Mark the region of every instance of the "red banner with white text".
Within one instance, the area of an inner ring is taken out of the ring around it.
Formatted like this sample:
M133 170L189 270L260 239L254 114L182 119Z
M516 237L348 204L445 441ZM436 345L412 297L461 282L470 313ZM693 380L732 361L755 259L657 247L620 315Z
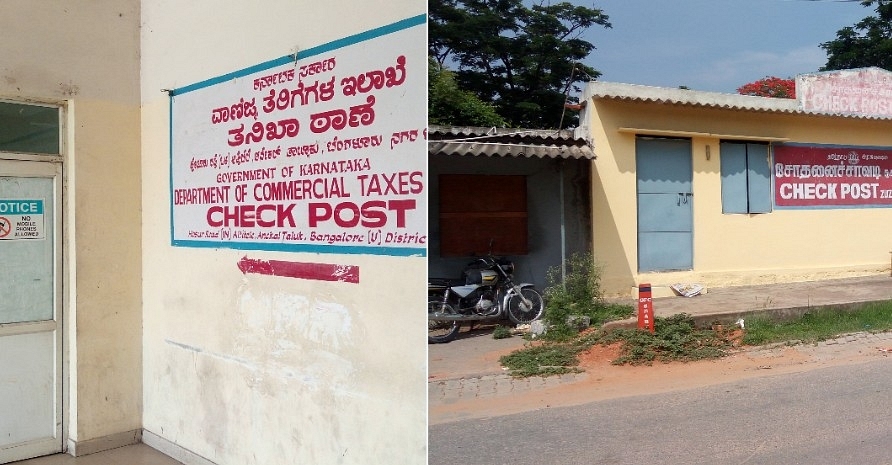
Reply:
M774 164L773 168L775 205L779 207L825 207L892 206L892 148L870 147L849 147L817 145L780 144L774 146Z

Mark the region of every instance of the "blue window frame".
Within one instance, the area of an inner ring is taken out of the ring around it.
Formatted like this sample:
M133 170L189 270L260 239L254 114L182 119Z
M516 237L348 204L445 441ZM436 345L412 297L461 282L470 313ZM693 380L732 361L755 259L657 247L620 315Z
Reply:
M770 173L769 150L768 144L762 143L748 143L725 141L720 143L720 165L722 180L722 205L723 213L730 214L767 213L772 211L772 194Z

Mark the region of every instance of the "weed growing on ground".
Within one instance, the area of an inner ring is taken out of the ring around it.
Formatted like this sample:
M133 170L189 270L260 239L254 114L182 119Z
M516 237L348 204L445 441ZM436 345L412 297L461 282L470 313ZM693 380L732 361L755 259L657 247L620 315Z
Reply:
M512 337L512 333L509 327L501 325L495 327L493 334L493 339L501 339L508 338Z
M655 318L655 333L633 329L619 329L606 334L600 342L604 344L622 342L621 355L611 363L615 364L649 364L655 361L680 361L684 362L725 357L734 344L724 332L707 329L698 329L689 315L680 314L665 318Z
M621 328L610 330L599 330L586 333L570 340L556 341L547 341L513 352L499 360L515 377L544 376L578 371L578 355L596 344L608 345L618 342L622 343L620 356L611 363L620 365L627 364L635 365L652 363L656 361L691 361L724 357L734 345L728 334L720 331L697 329L692 318L686 314L680 314L666 318L656 317L655 322L655 334L643 330Z
M558 343L546 343L542 345L531 346L514 352L508 355L501 357L500 361L504 367L508 367L512 376L519 377L544 376L556 375L580 371L576 367L579 363L577 356L578 350L570 344Z
M552 340L567 340L578 334L580 328L568 325L568 318L572 315L588 316L591 326L599 326L608 321L627 318L633 315L634 309L631 305L613 304L604 301L600 285L601 267L597 265L592 254L588 253L575 253L566 262L566 273L562 278L561 267L553 267L548 270L547 275L548 286L544 289L545 307L544 319L548 326L546 337Z
M698 329L689 315L680 314L666 318L655 318L655 334L636 329L595 330L560 341L544 341L501 358L501 362L515 376L547 375L578 371L578 355L596 344L607 344L622 343L620 356L614 360L613 364L649 364L655 361L690 361L719 358L729 354L738 341L729 331ZM744 345L758 345L787 342L812 343L861 331L880 332L892 330L892 301L865 304L849 309L818 308L791 321L772 321L766 317L751 317L746 320L746 328L741 337Z

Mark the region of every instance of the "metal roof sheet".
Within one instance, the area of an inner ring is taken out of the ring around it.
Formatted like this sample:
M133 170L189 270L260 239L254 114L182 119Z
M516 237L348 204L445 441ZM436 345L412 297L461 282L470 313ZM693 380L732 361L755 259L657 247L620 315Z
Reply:
M586 85L585 94L587 98L601 98L669 104L699 106L743 110L793 113L799 110L798 100L793 99L771 98L712 92L696 91L687 89L647 86L632 84L594 81Z
M684 89L598 81L588 83L584 91L584 101L592 99L607 99L675 105L683 105L746 111L811 115L859 119L886 120L892 119L887 117L863 114L804 111L798 99L775 98L690 90Z
M466 127L431 126L428 132L428 145L430 154L489 156L500 156L558 158L595 159L595 154L587 140L575 137L573 130L544 130Z

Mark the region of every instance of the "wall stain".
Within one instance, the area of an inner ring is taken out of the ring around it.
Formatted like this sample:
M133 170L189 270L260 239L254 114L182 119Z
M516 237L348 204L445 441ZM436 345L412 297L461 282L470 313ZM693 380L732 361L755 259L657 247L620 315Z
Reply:
M62 95L69 97L75 96L79 94L80 90L79 86L72 84L74 83L68 82L70 83L60 83L60 88Z

